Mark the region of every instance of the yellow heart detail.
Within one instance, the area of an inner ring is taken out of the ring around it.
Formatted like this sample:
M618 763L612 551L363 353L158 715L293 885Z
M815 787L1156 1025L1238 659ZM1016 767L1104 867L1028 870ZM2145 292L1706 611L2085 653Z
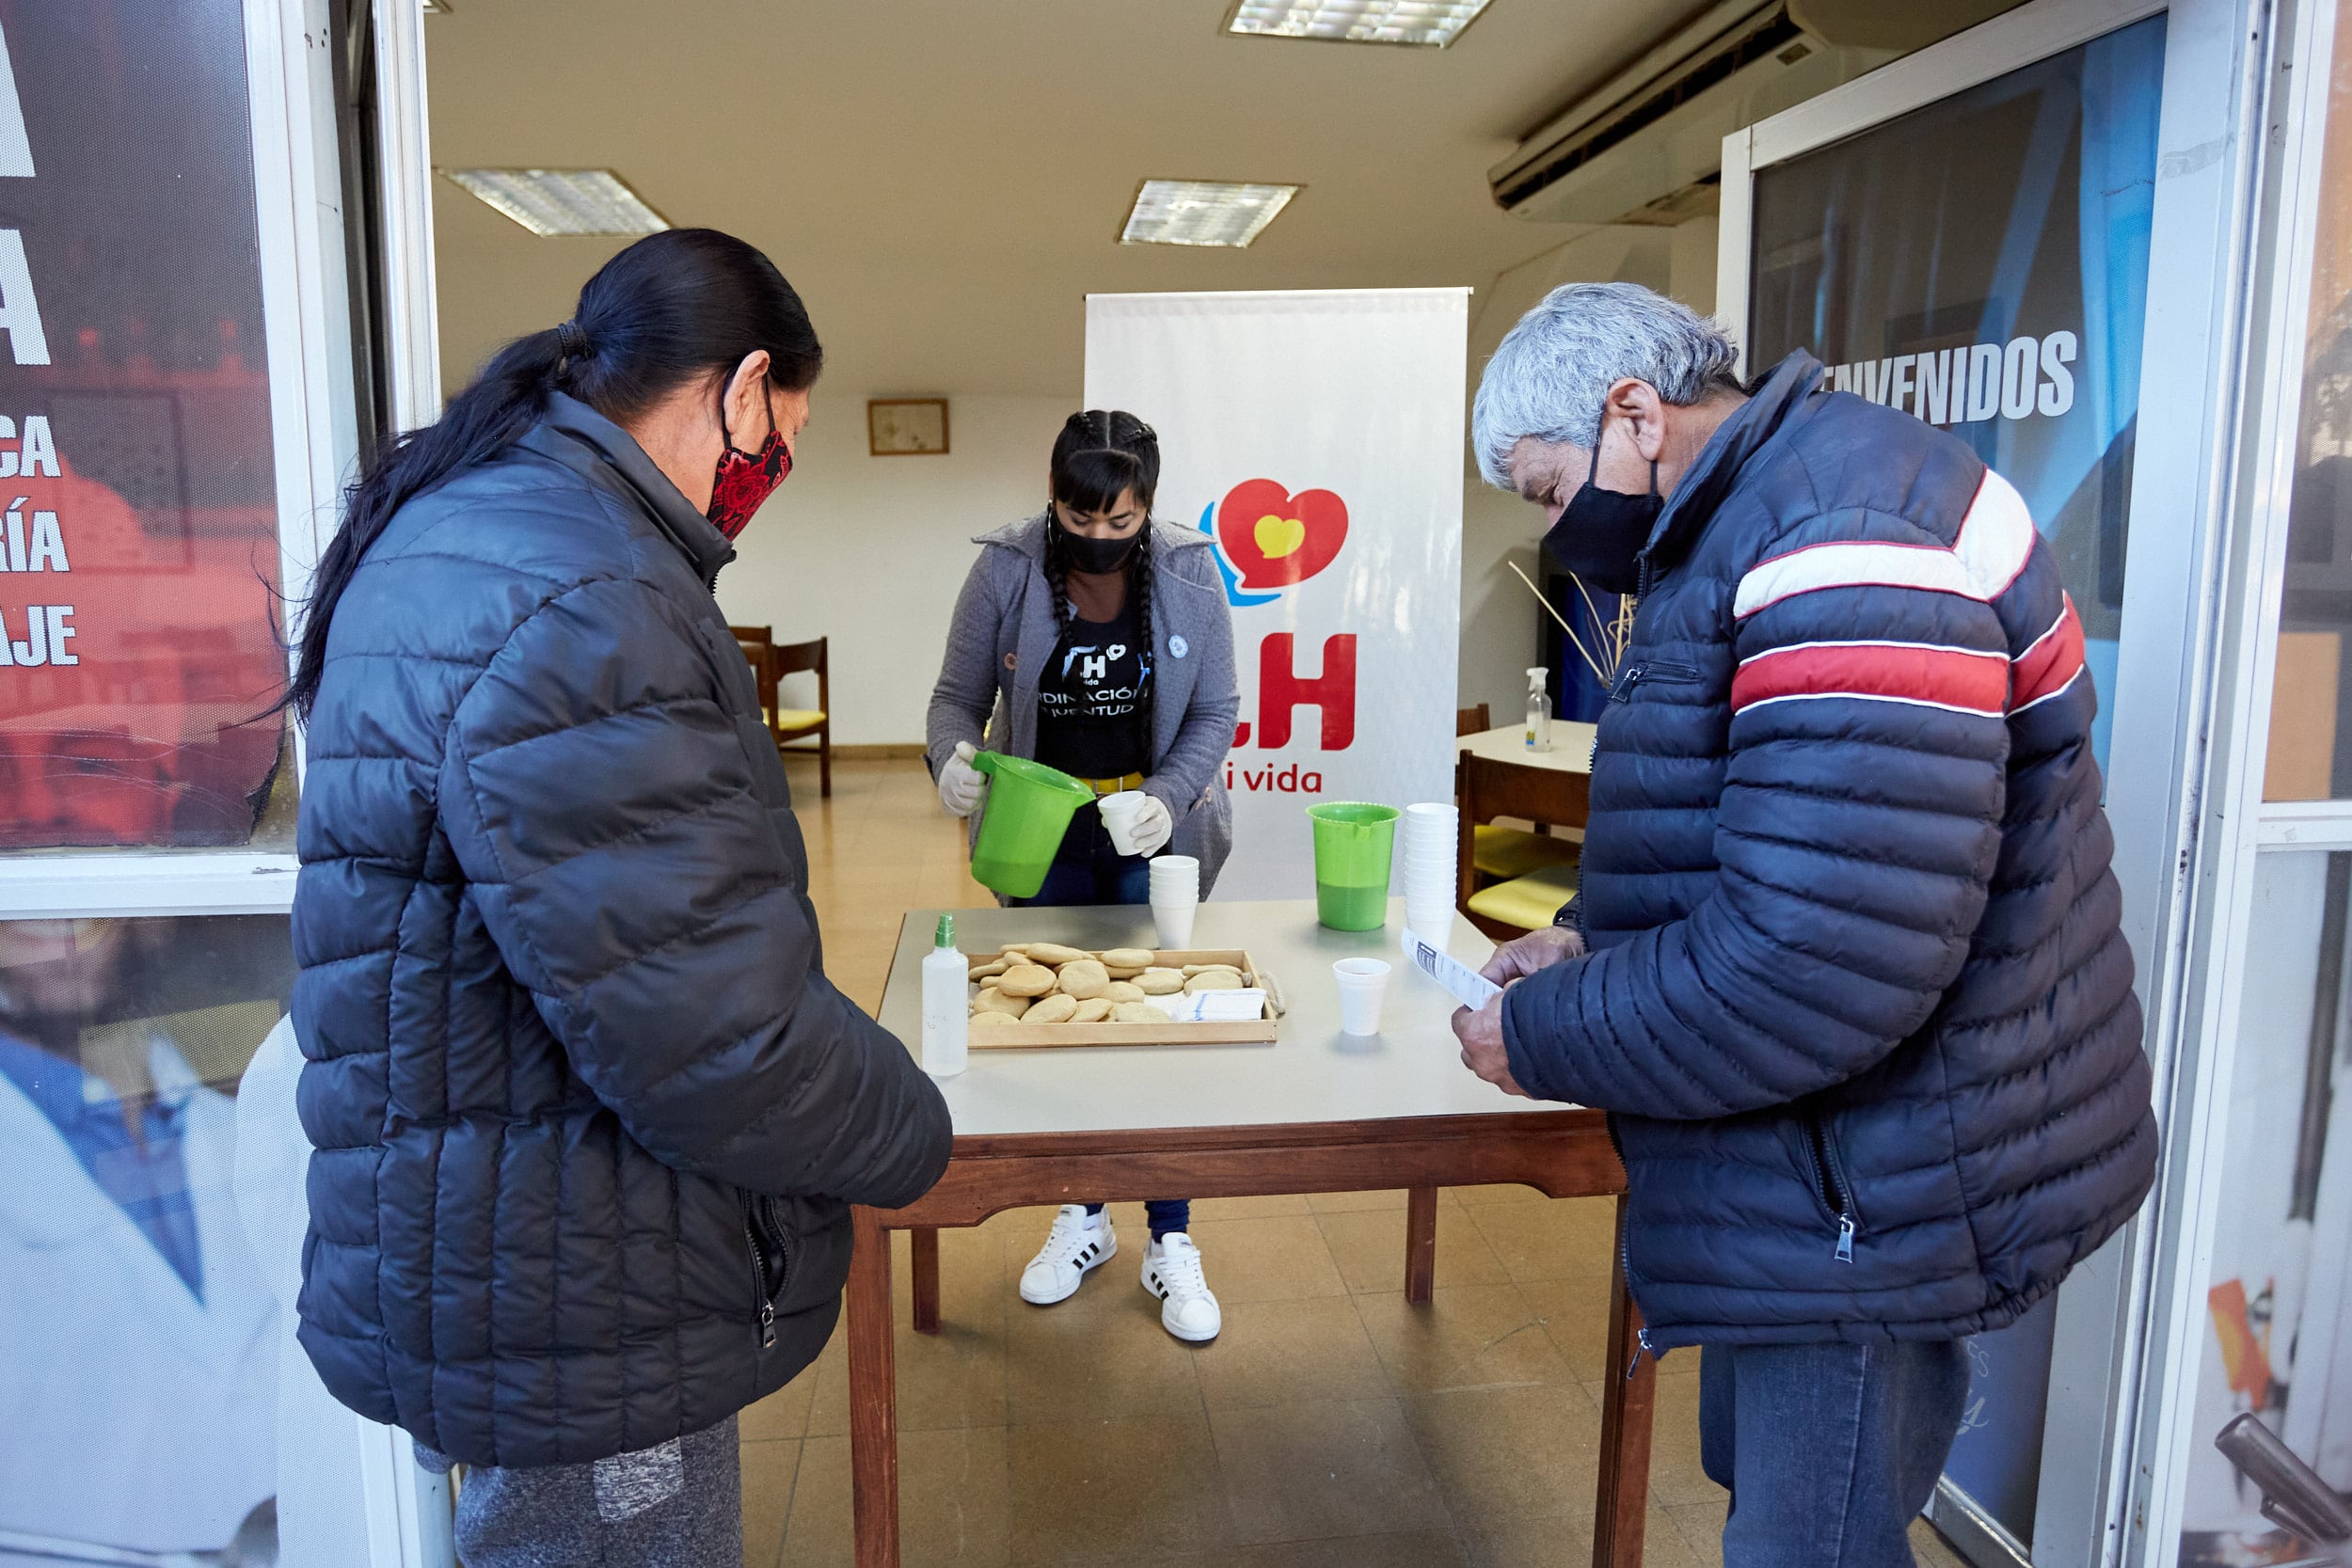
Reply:
M1307 531L1302 519L1293 517L1288 519L1270 514L1261 517L1255 526L1254 538L1261 554L1268 560L1278 560L1288 556L1297 550L1305 541Z

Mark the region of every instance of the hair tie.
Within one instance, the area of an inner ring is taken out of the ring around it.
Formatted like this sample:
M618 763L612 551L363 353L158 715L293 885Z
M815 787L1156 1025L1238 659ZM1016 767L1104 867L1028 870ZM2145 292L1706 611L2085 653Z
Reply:
M557 342L560 356L565 358L588 357L592 351L588 338L584 330L576 320L566 320L556 327Z

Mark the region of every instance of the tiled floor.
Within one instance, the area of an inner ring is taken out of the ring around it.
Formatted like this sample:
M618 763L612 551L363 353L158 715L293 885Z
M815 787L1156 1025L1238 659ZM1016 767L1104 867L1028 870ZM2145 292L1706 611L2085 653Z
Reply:
M1528 1188L1471 1188L1442 1194L1435 1304L1409 1308L1401 1298L1405 1195L1397 1192L1202 1201L1193 1226L1226 1315L1219 1340L1191 1348L1168 1338L1134 1271L1145 1228L1139 1204L1112 1206L1124 1250L1067 1304L1041 1311L1018 1301L1014 1287L1050 1216L1026 1210L941 1237L944 1332L929 1338L907 1329L905 1237L898 1254L903 1557L909 1565L1177 1564L1243 1568L1520 1568L1589 1563L1612 1212L1604 1200L1549 1200ZM877 1006L903 910L985 905L989 896L965 876L960 830L941 814L919 762L836 764L834 801L818 802L814 766L793 768L831 974L862 1006ZM742 1418L746 1568L824 1568L850 1562L847 1382L839 1335L818 1363ZM1719 1563L1723 1494L1701 1474L1697 1454L1695 1355L1674 1354L1661 1366L1645 1561L1654 1568ZM1923 1525L1915 1531L1923 1565L1959 1564Z

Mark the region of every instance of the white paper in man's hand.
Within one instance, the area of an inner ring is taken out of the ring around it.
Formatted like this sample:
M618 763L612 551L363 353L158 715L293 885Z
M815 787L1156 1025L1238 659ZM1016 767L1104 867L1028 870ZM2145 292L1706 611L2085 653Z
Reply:
M1481 1008L1502 989L1406 928L1400 941L1404 954L1412 964L1439 984L1462 1005L1474 1010Z

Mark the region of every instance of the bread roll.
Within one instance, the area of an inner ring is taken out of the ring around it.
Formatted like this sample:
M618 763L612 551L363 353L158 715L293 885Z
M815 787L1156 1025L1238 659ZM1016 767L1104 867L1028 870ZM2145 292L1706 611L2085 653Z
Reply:
M1108 974L1100 962L1091 958L1082 958L1063 963L1057 973L1058 990L1064 994L1084 1001L1099 997L1110 983Z
M1010 960L1000 957L985 962L975 963L969 972L969 978L976 980L992 978L1003 974L1010 966Z
M973 1012L998 1012L1018 1019L1030 1004L1025 999L1009 996L993 986L983 989L973 1003Z
M1057 966L1092 957L1082 950L1049 942L1027 943L1026 956L1031 963L1048 966Z
M1187 994L1214 990L1233 990L1245 989L1237 970L1206 971L1186 981L1184 989Z
M1182 990L1186 977L1181 971L1171 968L1147 968L1132 981L1145 995L1159 995L1173 994Z
M1077 1000L1063 994L1056 994L1045 998L1033 1005L1022 1018L1024 1022L1046 1024L1070 1022L1078 1011L1079 1004Z
M1056 975L1053 971L1033 963L1021 963L1008 970L997 981L997 989L1009 997L1040 997L1056 990Z
M1112 1004L1144 1002L1148 994L1139 986L1128 981L1113 980L1103 993L1102 999Z
M1156 955L1148 950L1129 948L1107 950L1098 957L1107 969L1141 969L1152 966Z
M974 1015L970 1022L972 1027L990 1028L1019 1023L1022 1020L1007 1013L993 1011L985 1011Z
M1111 1014L1111 1022L1122 1023L1138 1023L1166 1024L1172 1022L1167 1012L1144 1001L1118 1004Z
M1113 1010L1113 1003L1104 998L1095 998L1079 1003L1070 1022L1080 1024L1101 1022L1109 1019Z

